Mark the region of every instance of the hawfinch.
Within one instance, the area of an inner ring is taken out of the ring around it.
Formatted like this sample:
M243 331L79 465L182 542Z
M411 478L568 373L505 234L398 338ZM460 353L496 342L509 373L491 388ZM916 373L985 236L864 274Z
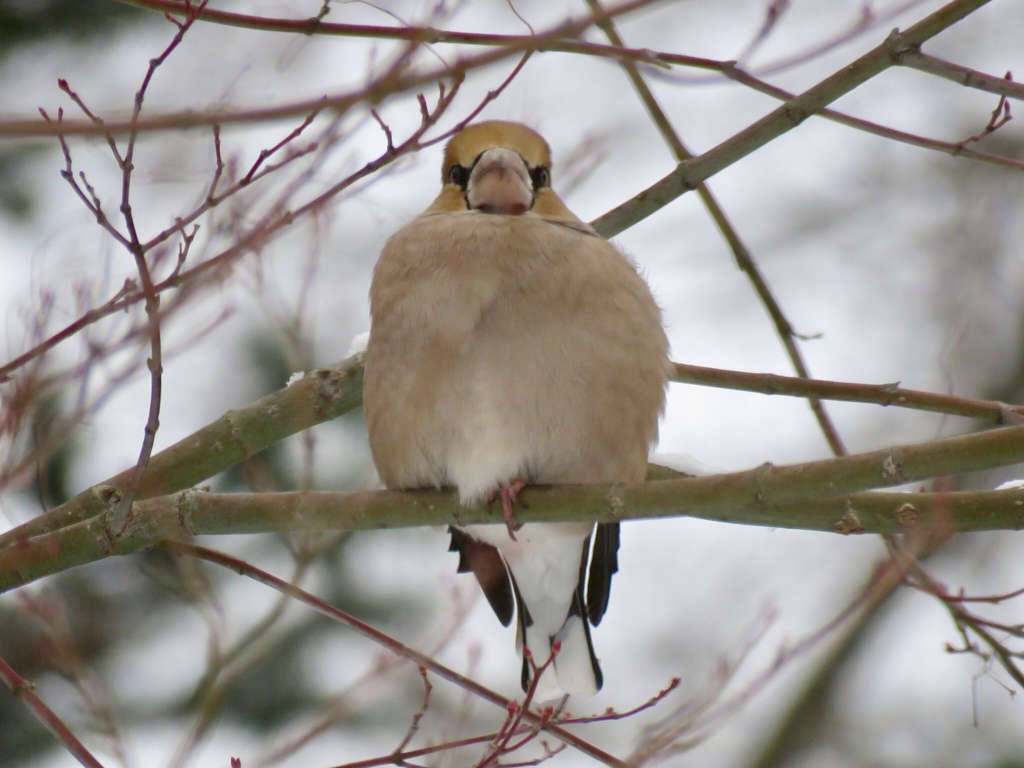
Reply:
M451 527L452 550L460 553L459 571L473 571L498 618L507 626L518 606L517 647L523 651L522 686L527 691L538 669L534 699L546 702L564 694L593 695L603 683L588 624L598 625L607 607L612 575L617 569L618 523L514 523L515 494L526 484L611 484L644 481L648 452L657 437L669 373L668 346L659 308L632 261L568 210L551 187L550 148L541 136L519 123L492 121L471 125L454 136L445 149L441 192L427 210L388 239L375 269L370 293L371 329L365 361L364 408L374 463L389 489L455 488L465 505L501 500L505 523Z

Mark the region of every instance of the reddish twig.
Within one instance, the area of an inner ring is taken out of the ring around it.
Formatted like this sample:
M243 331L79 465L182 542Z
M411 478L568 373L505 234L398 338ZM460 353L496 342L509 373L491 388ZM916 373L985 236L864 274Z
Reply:
M21 699L40 723L56 737L79 763L86 768L104 768L101 764L72 732L59 716L51 710L35 692L34 685L20 676L4 659L0 657L0 677L8 687L16 698Z
M409 726L403 738L392 754L401 754L409 744L418 732L422 719L425 715L429 707L433 688L428 676L426 668L421 666L418 670L424 689L422 702L418 710L414 713Z
M397 752L378 757L336 765L332 768L378 768L382 766L411 765L409 761L418 758L467 747L490 743L500 736L498 732L490 734L485 734L441 743L402 752ZM528 730L529 726L522 726L521 731Z
M137 126L147 91L156 71L178 47L207 1L203 0L196 5L186 4L188 12L183 22L167 17L178 28L171 41L159 55L151 59L141 85L135 95L126 143L122 152L113 133L106 129L105 122L93 112L63 78L57 83L96 127L103 130L109 148L121 172L121 189L119 209L125 228L124 234L115 227L103 210L100 197L82 172L76 180L72 167L71 153L65 137L60 131L64 112L59 110L56 125L65 160L65 168L62 175L104 229L132 254L141 286L141 295L148 323L150 355L146 362L150 373L150 399L142 444L130 481L125 485L117 516L119 525L126 520L134 495L149 462L159 425L163 383L163 354L160 324L160 303L147 257L148 251L139 237L131 202L131 186L135 165L135 149L138 137ZM191 240L186 236L179 258L178 273ZM44 120L51 122L47 114L41 110Z
M923 3L923 0L907 0L903 3L890 5L881 13L875 13L866 3L861 9L861 13L845 27L827 39L817 42L803 50L757 67L757 76L762 77L781 73L812 61L860 36L871 29L886 29L896 17ZM736 58L740 61L748 60L753 51L753 45ZM779 17L772 18L769 12L765 25L773 29ZM759 35L755 41L758 45L763 41L764 37ZM687 83L703 82L695 79L688 79Z
M66 121L60 129L65 136L77 135L104 136L108 133L119 135L133 130L142 131L178 130L217 125L261 123L304 116L316 108L330 109L339 116L362 104L379 102L385 98L415 91L435 82L498 63L506 59L542 50L553 42L577 37L594 24L594 18L587 16L564 22L534 36L507 37L501 47L475 56L464 57L432 69L418 69L397 77L379 76L359 90L312 99L300 100L269 108L198 112L194 111L150 116L139 120L134 126L127 120L106 120L102 128L90 121ZM44 121L14 120L0 123L0 138L14 138L57 136L55 126ZM629 0L608 11L609 15L618 16L652 4L653 0ZM721 63L693 57L694 66L721 67Z
M825 400L866 403L887 407L891 406L968 417L999 425L1024 424L1024 405L1011 405L995 401L989 401L903 388L898 383L880 384L868 384L801 378L774 374L724 370L701 366L676 363L674 381L684 383L772 395L819 398Z
M513 35L461 32L409 25L391 26L347 24L323 21L323 16L313 19L293 19L277 18L210 9L206 9L202 15L203 21L241 28L295 34L336 36L369 39L398 40L420 45L455 44L499 47L520 44L535 35ZM616 57L625 56L641 61L657 65L654 54L650 50L610 51L609 47L573 39L575 35L568 34L562 39L556 39L535 50L590 54ZM179 0L118 0L130 5L173 13L183 13L183 2ZM609 11L611 16L619 16L642 7L646 2L620 4Z
M389 651L419 666L488 702L507 710L513 702L437 662L433 659L399 642L389 635L301 589L246 562L213 550L182 541L167 541L162 546L175 554L192 556L221 566L266 585L299 601L333 621L342 623ZM531 711L525 710L522 718L532 724L540 724L543 729L586 755L607 765L619 768L628 768L622 761Z
M737 62L747 61L754 53L769 37L790 7L790 0L771 0L767 7L760 27L751 40L736 57Z
M969 137L957 144L962 148L968 144L980 141L993 133L1005 125L1012 120L1012 116L1008 99L1004 93L999 99L997 105L992 112L990 119L984 128L980 132ZM1008 72L1006 77L1010 80L1010 73Z
M642 712L653 708L666 699L669 694L676 690L681 683L681 678L675 677L670 681L668 685L645 702L630 709L620 712L609 708L599 715L592 715L576 718L561 718L559 722L563 724L578 723L589 723L620 720L632 717Z
M952 63L924 53L919 50L909 50L900 53L897 59L897 64L949 80L962 86L1006 96L1016 100L1024 100L1024 83L1014 81L1009 71L1002 77L978 71L963 65Z
M151 286L156 296L185 285L231 264L243 255L257 248L279 230L316 211L344 190L369 177L404 156L444 141L474 119L509 86L529 58L529 54L523 56L510 73L497 87L489 91L472 111L450 129L426 141L424 137L451 105L459 91L462 80L458 75L448 90L441 83L437 102L431 107L421 95L418 99L422 122L406 140L395 147L392 136L384 153L304 204L259 223L234 245L221 253L187 270L183 269L184 256L196 232L185 234L183 228L246 186L313 150L315 144L292 153L278 164L257 166L302 132L312 118L312 112L301 125L271 149L260 153L260 158L243 179L216 195L212 191L223 173L224 163L220 153L220 131L214 130L216 162L213 184L203 203L187 216L177 218L173 224L140 246L147 251L176 233L184 237L177 266L167 277ZM0 367L0 382L7 380L12 373L98 321L147 299L147 292L132 281L127 283L113 296L100 306L88 311L59 332ZM80 197L98 219L103 217L102 208L92 202L88 194L76 184L70 166L70 151L62 134L60 138L67 163L65 174ZM107 230L124 245L131 248L131 242L108 223Z
M951 594L947 587L928 572L920 562L917 554L893 537L886 537L886 542L894 566L900 570L904 584L939 600L948 611L963 643L959 648L947 643L947 651L951 653L971 653L986 662L994 658L1023 691L1024 688L1024 651L1016 651L994 635L998 632L1018 640L1024 640L1024 624L1007 624L987 619L968 610L967 604L973 601L960 594ZM998 603L1024 593L1023 589L1000 596L983 596L977 601ZM971 637L972 633L984 643L985 648L981 647Z
M197 14L206 6L208 0L201 0L197 5L188 4L185 21L179 22L169 15L168 19L178 28L170 42L161 53L150 61L141 85L136 93L130 122L132 127L128 134L123 159L118 155L113 134L107 135L109 145L122 170L122 185L120 209L129 239L129 250L133 256L140 280L149 328L151 355L146 361L150 374L150 399L143 440L134 470L125 488L116 515L116 524L123 524L127 519L135 491L141 482L151 456L159 424L163 385L163 354L160 321L160 300L155 290L147 254L138 233L131 202L131 187L134 169L135 149L138 137L137 125L149 86L157 70L178 47L197 18Z
M977 151L964 146L962 142L947 142L902 131L848 115L830 108L825 108L816 113L820 117L877 136L913 146L954 156L962 157L1017 170L1024 170L1024 161L999 155ZM753 76L737 67L727 67L720 72L731 80L782 101L787 101L796 97L794 93L770 84ZM672 62L672 54L661 54L667 61Z

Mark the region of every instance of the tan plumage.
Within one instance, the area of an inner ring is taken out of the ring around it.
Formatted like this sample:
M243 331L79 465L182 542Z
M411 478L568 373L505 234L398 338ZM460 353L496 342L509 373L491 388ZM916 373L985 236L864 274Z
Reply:
M521 481L541 484L638 482L644 479L648 449L655 442L668 374L667 344L658 307L632 262L570 212L549 186L550 151L545 141L528 127L492 120L471 126L454 136L446 148L440 195L423 214L390 238L376 267L370 294L372 324L366 359L364 405L373 457L382 480L390 488L455 487L464 503L475 503L499 493L510 504ZM473 570L503 624L511 620L514 594L519 610L519 643L525 643L538 666L546 663L557 640L561 645L552 666L537 682L537 698L544 701L564 693L593 694L601 685L601 673L591 644L587 619L596 624L604 614L618 547L618 525L598 525L591 554L592 524L527 524L514 532L496 524L453 529L453 548L461 552L460 570ZM533 674L524 657L523 689Z

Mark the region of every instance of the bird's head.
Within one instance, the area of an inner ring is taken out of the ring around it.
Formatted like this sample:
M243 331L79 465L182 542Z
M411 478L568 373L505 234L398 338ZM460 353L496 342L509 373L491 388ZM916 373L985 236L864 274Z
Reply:
M538 133L519 123L504 121L486 121L468 126L451 138L446 147L442 172L442 191L426 213L437 213L473 210L492 214L519 215L531 212L547 217L579 221L566 207L551 188L551 155L549 145Z

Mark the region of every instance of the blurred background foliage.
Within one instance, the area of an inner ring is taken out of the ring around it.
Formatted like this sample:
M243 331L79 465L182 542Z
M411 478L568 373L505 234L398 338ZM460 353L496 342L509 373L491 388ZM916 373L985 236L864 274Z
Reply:
M153 22L156 15L118 2L83 2L79 0L0 0L0 67L16 51L37 43L55 43L74 46L82 43L124 34L135 25ZM36 200L32 196L33 187L25 178L32 156L47 149L40 144L0 147L0 211L15 219L27 220L31 217Z

